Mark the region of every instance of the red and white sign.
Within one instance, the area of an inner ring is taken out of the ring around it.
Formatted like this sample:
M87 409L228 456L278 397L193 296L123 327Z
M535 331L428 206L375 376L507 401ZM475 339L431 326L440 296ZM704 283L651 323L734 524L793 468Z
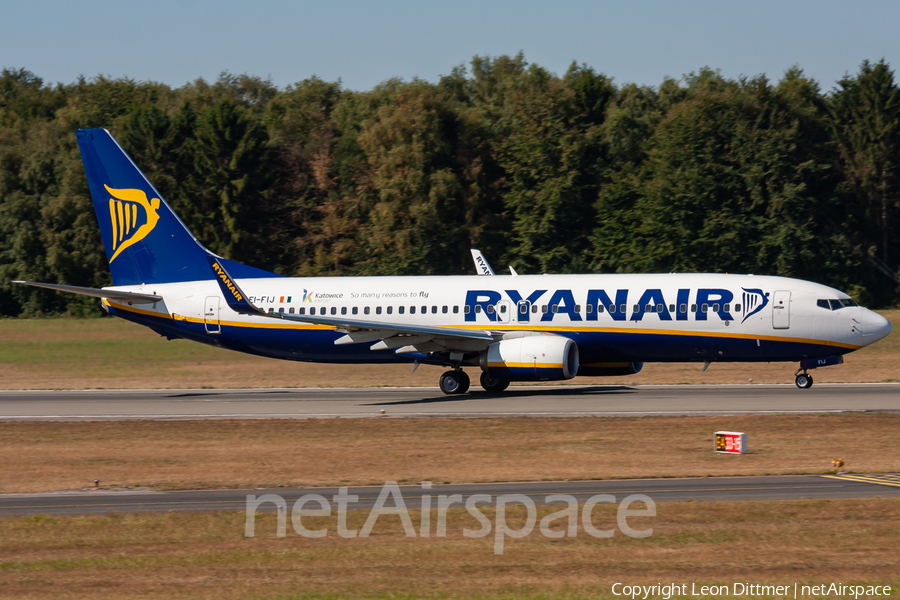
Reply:
M746 434L741 432L720 431L715 433L715 449L717 453L740 454L746 453L747 449L746 438Z

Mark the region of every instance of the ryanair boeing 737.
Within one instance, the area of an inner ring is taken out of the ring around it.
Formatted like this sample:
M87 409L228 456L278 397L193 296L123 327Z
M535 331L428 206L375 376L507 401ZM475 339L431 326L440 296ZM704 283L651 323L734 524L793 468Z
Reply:
M795 385L807 389L813 384L809 369L843 363L843 355L883 339L892 330L889 322L836 289L805 281L779 277L721 274L536 275L495 275L480 253L474 253L479 276L287 278L214 255L197 240L106 130L86 129L76 133L114 284L102 289L28 282L17 283L98 297L107 313L143 325L171 339L181 338L252 354L295 361L342 363L421 363L448 367L440 379L440 389L447 394L464 394L470 386L464 366L479 368L482 388L499 393L513 381L563 381L578 376L637 374L645 362L718 362L799 362Z

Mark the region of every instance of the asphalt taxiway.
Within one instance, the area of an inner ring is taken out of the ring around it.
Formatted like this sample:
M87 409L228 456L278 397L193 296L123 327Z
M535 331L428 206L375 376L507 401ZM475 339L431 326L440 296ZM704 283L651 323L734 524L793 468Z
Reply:
M209 419L377 417L383 413L389 417L599 416L776 413L815 413L853 411L900 412L900 384L881 384L816 384L812 389L799 390L793 384L769 385L514 386L502 394L488 394L473 386L471 394L446 396L436 388L232 389L0 391L0 420Z
M688 501L781 500L876 497L900 497L900 478L894 475L866 476L837 476L796 475L786 476L584 481L532 482L434 485L426 489L420 485L399 487L407 508L420 508L423 493L431 496L431 506L436 508L437 496L460 495L458 507L473 495L523 494L528 496L537 504L546 504L550 494L570 494L581 503L596 494L612 494L618 503L630 494L645 494L655 502ZM291 510L296 499L307 494L320 494L337 507L333 497L340 492L339 488L271 488L158 492L152 491L110 491L106 490L0 495L0 516L17 516L37 514L60 515L80 515L134 512L206 511L215 510L245 510L249 495L259 498L270 493L284 500L283 510ZM351 510L372 508L381 491L381 487L351 487L346 492L359 498L346 506ZM259 512L277 511L276 503L260 504ZM386 506L394 506L390 499Z

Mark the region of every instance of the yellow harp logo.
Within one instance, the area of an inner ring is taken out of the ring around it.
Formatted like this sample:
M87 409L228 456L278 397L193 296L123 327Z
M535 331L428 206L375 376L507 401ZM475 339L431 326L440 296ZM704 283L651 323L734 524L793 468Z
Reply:
M108 193L113 197L109 199L109 207L112 226L113 252L110 263L125 249L145 238L155 227L159 219L157 212L160 205L160 198L154 198L148 201L146 194L140 189L113 189L104 185ZM139 220L144 222L138 226Z

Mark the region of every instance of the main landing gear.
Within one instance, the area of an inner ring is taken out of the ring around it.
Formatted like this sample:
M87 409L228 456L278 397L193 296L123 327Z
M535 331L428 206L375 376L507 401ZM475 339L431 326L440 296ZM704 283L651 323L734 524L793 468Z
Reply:
M497 380L490 377L487 372L482 372L480 379L481 386L488 392L501 392L507 389L511 382L507 380Z
M460 394L464 394L469 390L470 384L469 376L461 369L447 371L442 374L439 380L439 385L442 392L449 395ZM488 374L483 372L480 378L480 384L486 391L491 392L498 393L507 389L510 384L510 380L498 380L491 378Z
M442 392L446 394L463 394L467 392L470 386L470 380L467 374L460 369L444 372L439 379L439 385Z

